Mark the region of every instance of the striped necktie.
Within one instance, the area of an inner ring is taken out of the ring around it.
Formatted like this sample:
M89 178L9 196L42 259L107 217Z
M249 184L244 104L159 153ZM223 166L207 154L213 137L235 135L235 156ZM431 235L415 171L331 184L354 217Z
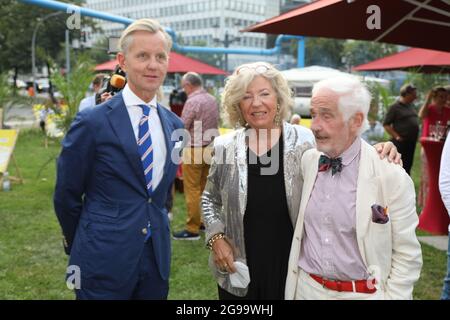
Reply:
M145 178L147 191L150 197L152 190L152 185L153 161L153 148L151 136L148 123L150 108L146 105L138 105L143 109L143 114L140 120L139 125L138 142L137 140L139 155L140 153Z

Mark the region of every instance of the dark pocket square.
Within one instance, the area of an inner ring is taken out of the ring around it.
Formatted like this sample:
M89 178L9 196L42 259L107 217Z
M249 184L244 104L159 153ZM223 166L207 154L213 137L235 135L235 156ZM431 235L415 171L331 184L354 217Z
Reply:
M371 206L372 212L372 222L380 224L385 224L389 221L389 217L387 214L387 208L385 208L379 205L375 204Z

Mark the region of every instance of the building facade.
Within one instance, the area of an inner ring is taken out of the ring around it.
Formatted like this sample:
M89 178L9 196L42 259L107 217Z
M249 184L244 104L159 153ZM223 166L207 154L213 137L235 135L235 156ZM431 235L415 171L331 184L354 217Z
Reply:
M177 35L177 40L180 44L189 45L201 45L211 47L230 47L254 49L259 48L266 48L267 38L266 34L258 33L242 33L238 31L246 27L279 14L280 10L280 0L87 0L86 7L91 9L136 19L145 18L155 18L164 26L172 28ZM239 55L229 54L228 59L228 69L230 70L242 63L259 60L265 60L276 64L278 57L270 57L247 55ZM124 27L122 24L113 23L108 21L98 20L98 24L104 31L103 35L97 34L92 34L90 39L97 39L102 36L119 36Z

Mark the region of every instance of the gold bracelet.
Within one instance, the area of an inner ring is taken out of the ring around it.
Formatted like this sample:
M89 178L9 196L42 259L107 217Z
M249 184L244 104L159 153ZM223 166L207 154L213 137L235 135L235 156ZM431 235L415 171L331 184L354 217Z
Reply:
M225 238L225 234L223 233L218 233L214 235L208 240L207 248L211 250L212 250L213 243L220 239L224 239Z

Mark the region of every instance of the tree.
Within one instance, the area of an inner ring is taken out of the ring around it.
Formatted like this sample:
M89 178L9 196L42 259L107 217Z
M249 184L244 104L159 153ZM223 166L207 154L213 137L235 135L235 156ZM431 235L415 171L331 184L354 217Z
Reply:
M5 74L0 74L0 110L7 101L8 99L11 95L11 90L9 86L7 84L7 75ZM1 129L1 125L0 127Z
M305 65L317 65L329 67L338 69L343 66L342 59L342 53L344 46L345 40L343 40L324 38L309 37L306 38L305 53Z
M108 39L106 36L105 38L99 39L91 48L87 48L82 51L87 54L94 62L98 64L112 59L115 58L108 54Z
M223 54L200 53L199 53L182 53L187 56L201 61L212 66L216 67L221 65L222 61ZM198 40L193 42L193 46L205 47L207 46L207 42L202 40ZM178 36L178 43L182 46L184 42L181 36Z
M19 72L25 73L31 71L31 43L33 32L40 18L54 11L36 6L27 5L13 0L2 0L2 4L0 7L0 14L1 18L0 23L0 72L13 70L15 80ZM50 18L42 23L38 31L36 46L42 49L45 53L45 57L56 57L58 53L63 47L65 37L66 23L68 16L65 12L61 12L61 14ZM88 18L82 17L82 25L86 24L93 25L92 19ZM85 2L85 0L72 0L71 3L79 5ZM79 36L80 30L71 30L71 36ZM47 64L49 61L38 59L36 64ZM67 0L61 0L65 2L70 2Z
M343 56L345 60L345 63L349 69L358 65L366 63L397 52L399 46L390 44L376 42L362 41L358 41L350 40L345 42L343 49Z
M61 121L56 125L65 133L67 132L78 111L78 108L81 101L85 96L86 91L93 77L93 65L91 60L85 55L80 55L77 60L77 62L71 73L66 78L59 72L54 72L52 75L52 80L55 84L62 95L67 108L65 109L55 108L55 111L61 115Z
M338 68L342 67L342 59L341 59L344 41L335 39L312 37L305 37L305 66L317 65L321 66L325 66L333 68ZM283 43L283 47L287 47L289 53L295 57L297 57L298 40L290 40L290 41Z
M431 89L436 86L444 86L448 84L450 79L449 75L445 74L427 74L415 72L408 72L404 83L411 83L415 85L417 89L418 99L419 103L416 104L419 105L426 100L426 96Z

